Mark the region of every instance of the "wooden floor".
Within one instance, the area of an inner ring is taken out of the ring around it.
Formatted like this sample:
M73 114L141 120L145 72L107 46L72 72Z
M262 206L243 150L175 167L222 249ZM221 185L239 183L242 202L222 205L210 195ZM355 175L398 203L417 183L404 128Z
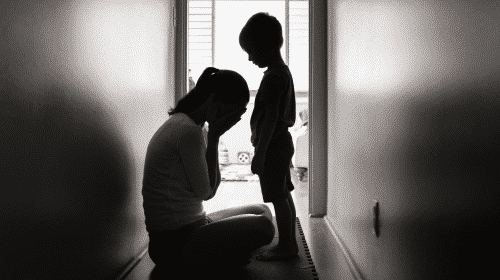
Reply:
M211 200L203 202L204 207L206 212L209 213L231 207L259 203L263 203L263 200L260 188L260 181L222 181L217 193ZM311 235L309 219L309 184L307 175L301 182L296 178L294 170L290 169L292 179L295 189L291 193L296 209L297 215L301 220L303 229L307 242L311 242ZM275 215L275 211L272 203L266 203L269 207L274 217Z
M257 260L256 256L259 250L266 250L276 245L279 240L278 233L276 231L273 241L269 244L262 247L252 252L250 262L239 276L233 275L228 275L224 269L224 265L214 266L214 269L219 271L222 274L216 278L221 280L220 276L227 275L223 279L240 280L262 280L266 279L287 280L319 280L318 273L314 264L308 245L304 242L303 237L301 223L299 218L296 225L296 238L298 242L299 250L298 257L288 261L272 262L262 262ZM148 253L145 253L143 257L130 273L126 276L125 280L150 280L169 279L173 278L178 279L182 279L181 275L184 271L171 268L166 271L158 271L155 266ZM277 227L275 216L272 223Z
M222 181L217 193L211 200L203 202L204 207L206 212L209 213L231 207L250 204L263 203L263 201L259 181ZM303 216L307 216L307 210L308 208L304 200L308 198L308 182L306 181L301 182L295 179L294 172L295 171L291 170L292 179L295 189L292 193L292 197L295 203L297 211L297 216L301 217ZM271 213L275 216L274 208L272 203L265 203L270 207Z

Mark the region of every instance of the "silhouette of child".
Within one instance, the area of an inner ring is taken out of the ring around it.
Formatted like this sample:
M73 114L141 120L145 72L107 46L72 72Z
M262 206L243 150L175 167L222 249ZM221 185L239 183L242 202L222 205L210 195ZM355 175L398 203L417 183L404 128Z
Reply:
M294 147L292 137L287 128L294 126L296 114L295 94L292 76L288 67L283 60L280 51L283 44L282 27L277 19L267 13L257 13L251 17L243 28L239 37L240 46L249 55L248 59L260 68L268 67L264 74L255 99L255 103L250 123L252 132L251 141L256 150L251 167L253 173L259 176L264 203L271 202L274 206L279 235L279 241L277 245L269 250L258 253L257 259L263 261L275 261L293 258L298 255L298 246L295 237L296 209L290 192L294 189L290 173L291 160L294 153Z

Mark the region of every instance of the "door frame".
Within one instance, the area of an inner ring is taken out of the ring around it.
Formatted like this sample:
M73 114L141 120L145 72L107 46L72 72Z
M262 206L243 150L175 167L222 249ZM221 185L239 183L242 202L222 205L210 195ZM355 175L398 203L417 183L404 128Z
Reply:
M309 100L309 171L309 211L308 216L315 218L326 216L327 207L328 151L327 126L328 106L327 67L327 0L309 0ZM181 99L187 91L187 27L188 1L182 0L175 0L173 11L173 17L175 45L175 74L174 103Z
M327 0L309 0L309 7L309 105L309 192L309 216L319 218L325 216L327 211L328 181L328 128L327 124L328 118L328 89L327 85L328 81L327 48Z

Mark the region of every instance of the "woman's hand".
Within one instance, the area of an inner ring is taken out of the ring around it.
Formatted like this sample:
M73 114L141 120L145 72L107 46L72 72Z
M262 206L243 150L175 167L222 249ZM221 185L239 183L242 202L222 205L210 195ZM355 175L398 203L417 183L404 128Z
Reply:
M219 137L229 130L232 127L241 120L241 116L245 111L246 113L247 108L242 108L232 112L221 117L216 120L212 120L212 123L209 122L209 133L212 133L213 136ZM214 112L217 110L213 110Z

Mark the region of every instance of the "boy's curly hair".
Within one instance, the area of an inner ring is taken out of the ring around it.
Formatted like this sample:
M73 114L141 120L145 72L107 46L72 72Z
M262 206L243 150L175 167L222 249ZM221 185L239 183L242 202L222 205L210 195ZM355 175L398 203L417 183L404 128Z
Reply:
M252 16L247 22L240 33L239 38L240 46L247 52L251 49L259 51L266 51L279 50L283 45L282 27L280 23L275 17L263 12L261 12Z

